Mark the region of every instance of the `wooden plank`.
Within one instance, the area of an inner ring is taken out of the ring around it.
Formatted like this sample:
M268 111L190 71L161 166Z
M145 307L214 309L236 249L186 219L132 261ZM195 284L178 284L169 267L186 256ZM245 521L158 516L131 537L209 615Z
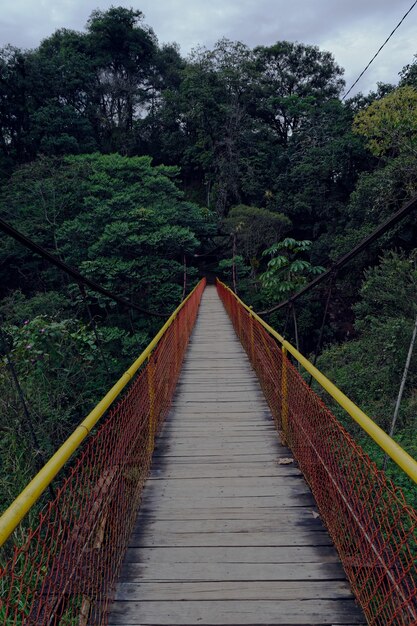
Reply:
M257 405L257 399L261 407L266 405L265 399L258 385L246 386L243 392L241 388L237 390L229 389L225 387L223 391L218 388L214 390L210 390L206 388L201 388L197 389L191 385L189 389L184 390L184 395L187 394L187 399L181 402L177 401L174 405L178 407L184 404L185 406L197 401L200 405L206 403L209 405L212 403L224 403L225 401L222 396L227 392L227 402L242 405L250 404ZM259 409L259 405L255 407ZM245 401L245 395L247 399Z
M191 442L177 443L179 442L166 443L158 442L156 449L158 455L162 453L168 457L173 455L178 456L194 456L198 455L205 456L223 456L227 456L243 455L249 453L250 455L259 454L274 454L278 449L278 444L273 440L269 442L254 442L249 446L247 442L239 443L232 443L216 441L212 442L208 441L199 444Z
M150 583L120 583L115 600L127 601L210 600L221 600L226 596L228 600L297 600L302 601L313 599L345 600L351 598L351 592L348 584L344 581L336 581L330 586L327 581L302 581L302 587L299 581L280 581L278 585L276 581L257 581L245 582L225 581L215 582L170 582L157 585Z
M191 454L187 455L165 454L157 451L154 456L155 459L162 458L167 459L172 458L175 464L189 464L191 460L194 463L206 463L209 461L213 463L224 463L226 455L225 454L199 455L192 456ZM231 454L226 456L229 463L240 463L246 459L250 462L259 461L266 461L271 459L271 452L264 452L266 453L249 454L251 453L243 454ZM275 454L275 459L286 458L284 451L281 455Z
M301 473L289 476L284 475L270 476L250 476L246 477L238 476L233 477L227 476L219 478L212 477L202 478L198 476L191 477L185 476L178 480L169 480L163 475L162 477L149 480L145 489L145 494L152 487L156 486L159 489L164 490L168 489L175 493L182 491L188 494L190 489L204 489L207 494L210 489L226 488L229 489L234 488L245 489L258 488L265 489L286 486L299 486L308 489Z
M120 580L125 582L156 581L154 582L175 581L261 581L270 580L281 581L290 580L294 581L313 580L345 580L345 575L341 563L329 563L324 561L320 563L295 563L290 566L286 563L282 564L268 563L204 563L204 565L196 563L137 563L125 562L122 569Z
M181 413L186 409L195 411L197 408L199 413L210 412L215 412L215 411L224 413L229 411L237 413L242 412L250 412L258 416L262 409L266 410L266 400L260 405L255 398L247 401L242 401L242 399L232 400L214 400L210 401L206 400L203 403L200 397L195 399L189 399L182 401L173 402L172 407Z
M153 528L149 527L132 535L129 545L131 547L142 547L185 546L189 547L202 546L230 547L235 546L247 547L252 546L333 546L331 540L327 532L320 530L312 532L256 532L239 531L235 529L231 532L181 532L181 526L176 526L177 532L173 529L159 532Z
M260 527L280 529L289 524L297 524L308 523L317 519L318 514L315 506L306 507L302 502L299 506L275 507L236 507L228 506L218 507L198 506L198 501L193 508L181 507L175 507L172 503L168 506L162 508L161 504L157 507L152 503L151 507L147 502L141 507L138 518L138 522L152 518L161 520L165 519L176 520L221 520L256 520Z
M176 532L197 533L262 533L266 532L277 533L282 532L282 529L294 523L294 518L286 518L280 517L276 520L265 520L258 518L251 519L247 514L242 514L242 518L229 519L222 516L217 519L198 518L198 517L184 519L184 516L179 518L172 515L168 515L148 517L142 514L135 526L134 534L140 534L145 527L149 532L157 534L162 533ZM313 533L323 530L323 525L319 519L311 516L300 520L297 525L297 531ZM298 533L294 533L296 537Z
M171 563L175 564L186 563L204 564L209 563L217 564L238 563L262 564L267 563L279 564L288 563L334 563L339 562L338 555L332 546L252 546L216 547L196 546L191 547L181 546L164 547L129 548L127 552L125 562L130 563L148 564L159 563Z
M165 430L162 435L158 437L158 442L166 440L174 444L187 445L200 443L202 447L209 441L211 445L222 443L226 445L238 443L243 444L251 443L255 441L265 443L265 433L267 432L273 442L275 432L272 427L262 430L257 430L249 429L236 432L231 429L219 429L215 436L210 435L210 431L214 425L207 426L201 425L200 427L188 428L184 430L180 431L178 429L172 428ZM204 438L204 443L200 440ZM193 441L197 439L200 441Z
M197 448L202 452L206 451L207 454L222 452L227 449L230 454L241 453L249 453L256 454L260 452L273 452L278 451L280 447L276 437L270 435L266 441L264 437L254 437L251 441L250 437L229 436L227 439L221 437L211 438L204 434L199 441L190 441L186 439L175 438L171 440L167 438L159 439L156 444L158 449L168 450L192 451L193 448Z
M299 469L295 467L282 466L275 464L253 463L240 464L238 463L229 464L219 463L200 463L196 464L192 462L178 466L166 468L155 465L151 475L150 480L169 480L180 480L184 478L192 480L190 476L196 476L197 468L199 478L221 478L230 477L247 478L251 477L262 478L267 478L271 477L276 479L284 480L292 476L299 476L301 473Z
M228 484L224 478L222 482L205 484L198 480L188 480L186 484L180 481L152 481L147 484L143 498L174 498L180 500L185 499L190 501L190 497L194 496L200 500L218 498L233 498L233 503L235 506L235 499L249 499L252 506L256 505L256 501L252 498L272 498L305 495L311 495L310 491L305 483L301 482L299 476L293 476L291 481L283 478L275 484L270 484L262 485L262 479L259 479L251 484L239 483L241 484Z
M266 409L258 408L257 410L247 406L242 408L231 406L227 407L221 406L202 406L199 402L192 406L184 406L180 409L176 410L175 406L172 407L173 413L169 419L174 420L177 412L181 418L181 422L186 422L188 418L194 420L201 419L208 419L213 422L217 420L226 423L231 423L236 422L243 423L244 420L249 421L254 425L271 421L272 419L271 415Z
M274 423L270 418L266 419L257 417L247 417L237 414L232 419L229 415L226 419L222 413L218 417L212 416L208 417L201 416L194 414L187 416L183 414L180 424L174 421L168 420L164 428L161 433L163 435L168 432L175 437L178 437L189 432L198 431L207 435L214 439L219 437L221 433L219 429L226 432L230 435L247 437L252 434L268 438L268 436L277 436Z
M115 625L126 624L131 626L156 624L165 626L189 626L197 624L214 626L239 625L245 626L262 624L279 625L340 625L365 624L353 600L340 600L336 602L332 600L310 599L308 603L307 613L305 604L297 600L281 600L278 606L276 601L233 600L227 601L196 601L136 602L116 602L110 620L109 625Z
M218 498L214 497L204 498L200 496L195 503L195 511L211 509L212 513L207 515L207 519L218 515L220 510L224 511L226 503L234 511L245 510L249 506L253 506L260 510L274 505L277 501L277 497L252 497L242 498L238 497L234 498ZM186 507L190 505L190 498L179 498L167 496L163 498L147 498L144 502L144 508L158 506L158 511L162 514L166 511L176 510L181 511ZM284 507L290 507L293 503L294 495L297 495L297 500L300 506L314 506L314 500L310 494L292 495L279 497L280 504Z

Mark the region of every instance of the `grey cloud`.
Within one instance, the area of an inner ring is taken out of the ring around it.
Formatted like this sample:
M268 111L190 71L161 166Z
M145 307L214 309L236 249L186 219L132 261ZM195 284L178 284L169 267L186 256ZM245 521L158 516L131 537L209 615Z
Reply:
M346 83L352 82L411 4L409 0L365 0L301 0L75 0L3 0L0 27L0 46L8 43L25 48L35 47L55 30L64 27L82 31L91 12L96 8L106 10L113 4L139 9L145 13L145 22L152 27L161 42L178 42L184 55L199 43L211 47L223 35L233 40L241 40L250 46L267 45L283 39L318 45L333 52L337 62L346 69ZM365 91L374 86L376 80L395 82L398 73L405 64L410 62L417 48L414 44L417 7L410 15L389 44L389 51L381 55L360 86Z

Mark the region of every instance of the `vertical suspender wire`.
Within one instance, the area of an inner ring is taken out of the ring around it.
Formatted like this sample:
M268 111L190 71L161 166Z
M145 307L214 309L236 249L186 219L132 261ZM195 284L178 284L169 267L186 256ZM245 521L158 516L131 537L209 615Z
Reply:
M405 385L407 378L412 355L417 334L417 316L416 316L412 335L406 360L398 395L395 407L390 429L389 434L391 438L394 433L396 423L398 416ZM388 455L384 454L383 469L385 471L387 466L388 460Z
M25 396L19 381L15 367L10 355L10 349L7 342L5 332L1 326L0 328L1 338L8 368L16 388L23 411L24 412L26 425L30 435L37 454L42 454L40 444L33 426L33 420L27 404Z
M85 288L80 282L78 285L83 301L85 305L93 332L95 336L100 355L106 371L107 377L111 376L110 375L110 369L106 358L102 348L102 343L98 334L97 327L89 305L87 299Z
M236 235L237 234L233 233L232 260L232 272L233 290L236 295L237 295L237 276L235 259L236 255Z
M287 311L285 323L282 335L285 338L288 325L289 321L290 314L291 312L291 308L292 304L290 303L287 307Z
M132 334L133 336L135 333L135 332L133 320L133 313L132 309L129 308L128 311L128 315L129 323Z
M187 286L187 269L186 256L184 252L183 257L183 289L182 294L181 301L182 303L185 298Z
M331 299L333 286L337 276L337 269L331 273L330 278L327 295L325 307L323 315L322 322L318 339L314 356L312 363L315 365L322 345L323 335ZM312 383L312 375L310 376L308 384L310 387Z
M15 385L25 418L25 423L35 450L34 460L37 471L41 469L46 462L46 459L34 428L33 419L26 400L25 395L21 386L13 360L10 355L10 348L6 338L6 334L2 326L0 324L0 335L8 369ZM49 488L50 495L55 499L55 491L50 483ZM40 457L41 462L38 461Z
M298 328L296 315L295 306L293 302L291 305L292 313L294 328L295 339L296 347L297 351L299 351L299 343ZM300 365L298 361L297 363L297 368L299 372L300 370Z

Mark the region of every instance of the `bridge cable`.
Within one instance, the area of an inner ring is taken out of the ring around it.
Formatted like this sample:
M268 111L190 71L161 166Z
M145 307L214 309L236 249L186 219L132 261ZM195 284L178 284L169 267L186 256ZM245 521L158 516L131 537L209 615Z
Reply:
M136 310L144 314L157 317L164 318L169 317L168 313L153 312L146 309L104 288L99 284L83 275L77 270L62 261L6 222L0 218L0 230L7 234L23 245L27 248L39 255L74 279L78 284L82 284L99 293L117 302L125 307Z
M352 85L342 98L342 101L345 100L348 95L356 85L379 54L409 14L416 5L417 4L417 0L415 0L412 5L405 14L378 50Z
M287 309L287 311L285 323L283 331L283 337L285 338L288 325L289 321L289 318L291 310L292 303L291 302Z
M296 348L298 352L300 349L299 343L298 326L297 321L295 304L293 303L292 302L291 309L293 321ZM297 368L299 372L300 370L300 365L298 361L297 363Z
M102 346L102 342L99 335L96 322L92 314L90 306L87 300L87 294L85 288L83 284L78 283L78 286L81 296L83 302L87 311L90 322L90 325L93 331L101 358L105 368L108 381L110 381L110 368Z
M312 363L315 367L317 360L321 348L325 326L331 299L333 287L336 280L337 274L337 270L335 270L330 276L327 295L326 302L321 325L319 336L316 347ZM313 377L311 373L308 384L311 387Z
M184 252L183 257L183 289L182 293L181 302L183 302L185 298L187 286L187 267L186 256Z
M41 446L34 429L33 420L23 391L12 359L10 355L11 347L6 337L6 333L2 326L0 326L0 334L2 346L5 355L6 363L16 388L23 410L25 417L26 425L31 437L33 446L35 447L37 454L43 457L43 453L41 450ZM46 461L43 459L43 465ZM35 465L39 465L37 461Z
M329 277L331 273L339 270L351 260L368 247L376 240L413 211L417 206L417 194L413 198L386 220L348 252L337 259L330 268L315 278L298 292L286 300L276 304L269 308L256 313L261 316L266 316L287 306L294 302L300 297L306 293L311 289Z
M404 390L408 375L409 368L416 338L417 334L417 315L415 318L413 331L409 346L408 354L407 355L400 386L390 427L389 436L393 438L396 423L398 416L400 408L402 398ZM382 469L386 471L387 466L389 458L388 454L385 452Z
M237 289L237 278L236 263L235 259L237 251L236 240L236 235L234 232L232 236L233 237L232 242L233 240L232 253L232 272L233 288L234 292L236 295L238 294Z
M34 421L24 392L21 385L14 362L11 355L11 346L7 338L7 334L2 325L3 321L1 319L0 330L0 336L2 347L6 361L6 364L14 384L22 407L25 418L25 424L35 450L34 461L36 469L39 473L40 470L45 464L47 460L43 449L37 436L34 426ZM54 499L56 494L51 483L48 486L51 497Z

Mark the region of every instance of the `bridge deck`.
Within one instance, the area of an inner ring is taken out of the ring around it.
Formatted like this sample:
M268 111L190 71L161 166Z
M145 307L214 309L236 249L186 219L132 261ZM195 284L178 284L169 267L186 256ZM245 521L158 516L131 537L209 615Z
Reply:
M200 312L183 368L172 411L157 445L151 477L147 483L137 524L130 542L110 619L110 625L285 625L349 625L366 623L350 592L341 564L317 513L314 501L300 472L293 462L287 463L292 454L278 442L268 408L252 369L213 287L208 287L204 293Z

